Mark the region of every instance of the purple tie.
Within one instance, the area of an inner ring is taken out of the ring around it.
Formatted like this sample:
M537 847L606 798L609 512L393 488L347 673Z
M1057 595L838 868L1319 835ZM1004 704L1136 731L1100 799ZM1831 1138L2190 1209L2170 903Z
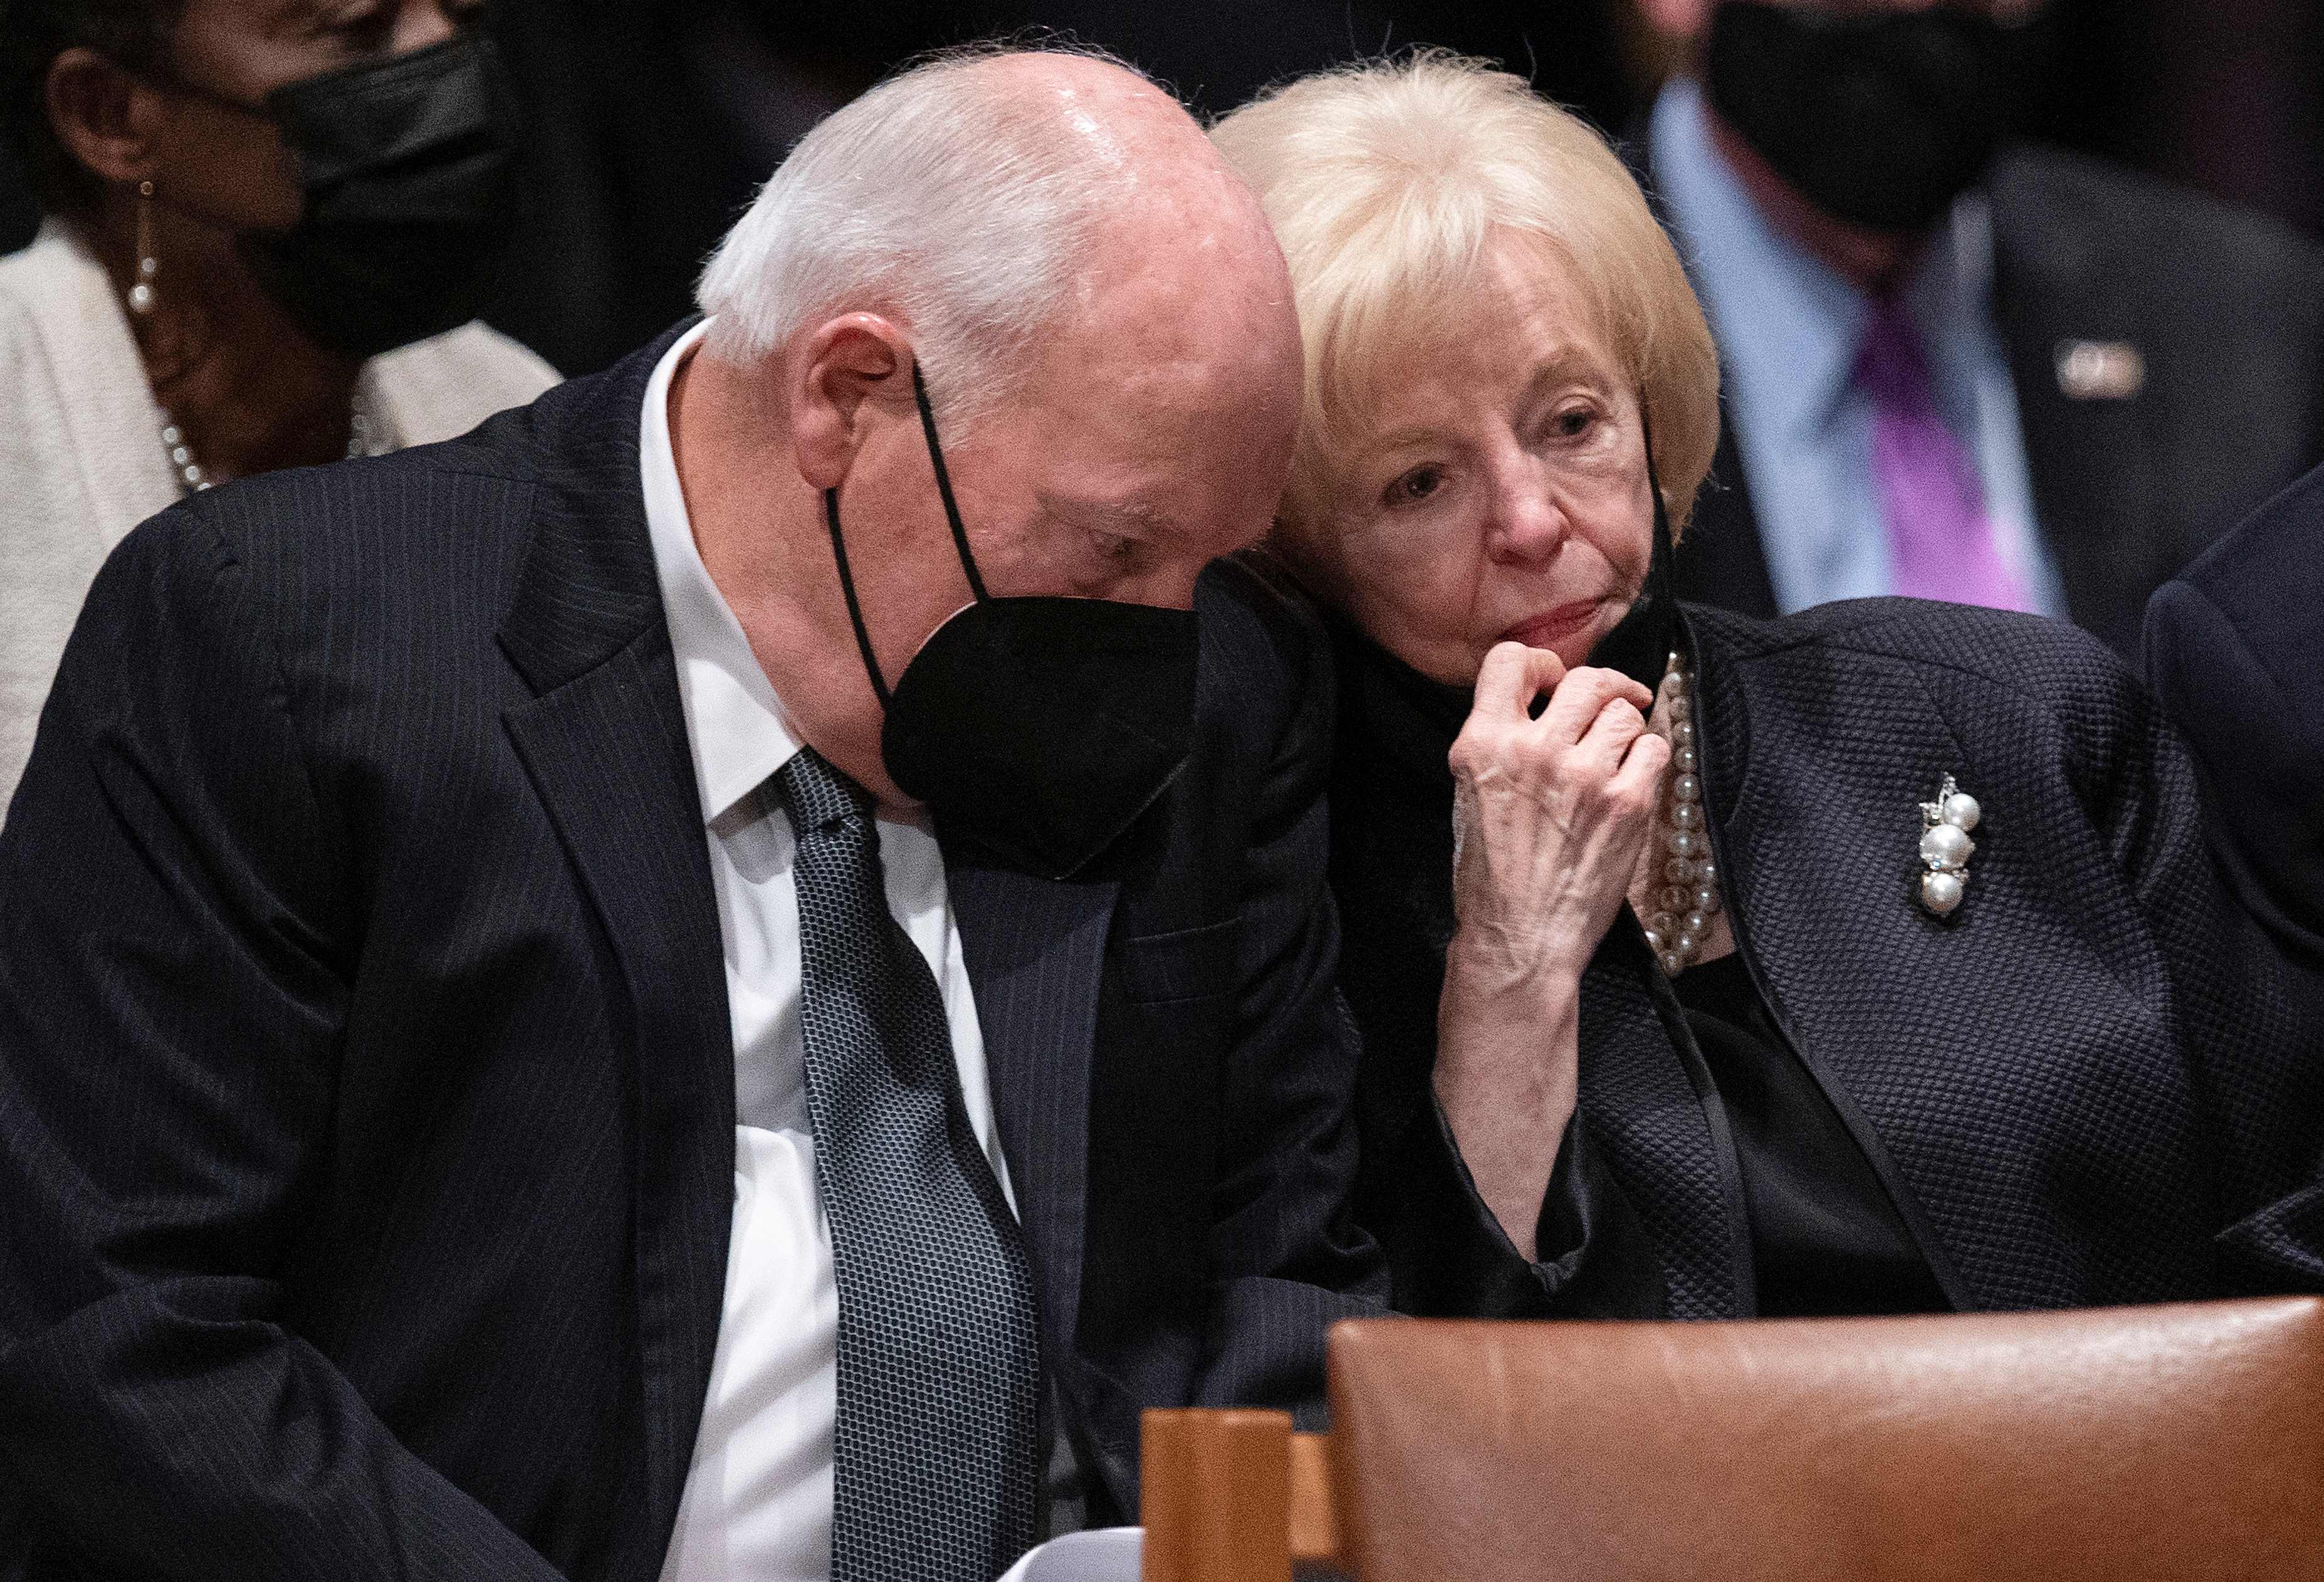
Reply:
M1889 537L1894 591L1899 595L2023 611L2034 606L2024 586L2001 560L1971 458L1937 411L1923 347L1909 314L1900 301L1891 297L1878 304L1867 333L1858 368L1858 380L1873 402L1873 468Z

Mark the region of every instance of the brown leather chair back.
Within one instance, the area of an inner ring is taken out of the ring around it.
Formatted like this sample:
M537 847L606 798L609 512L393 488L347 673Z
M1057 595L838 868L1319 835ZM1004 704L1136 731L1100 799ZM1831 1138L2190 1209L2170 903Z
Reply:
M1363 1582L1533 1582L1533 1578L1680 1578L1715 1582L2070 1582L2324 1578L2324 1301L2273 1300L2047 1314L1701 1324L1499 1324L1379 1320L1341 1324L1331 1337L1332 1463L1341 1562Z

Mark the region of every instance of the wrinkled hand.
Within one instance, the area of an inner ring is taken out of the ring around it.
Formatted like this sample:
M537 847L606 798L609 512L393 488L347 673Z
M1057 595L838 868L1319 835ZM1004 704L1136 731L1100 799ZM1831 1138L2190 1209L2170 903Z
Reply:
M1555 654L1506 642L1489 652L1478 678L1472 711L1449 754L1455 782L1454 938L1449 949L1439 1013L1434 1090L1480 1196L1519 1254L1535 1259L1538 1213L1578 1092L1579 988L1582 973L1624 901L1651 830L1669 746L1644 723L1651 692L1617 671L1583 667L1568 674ZM1530 708L1545 690L1550 700L1537 720Z
M1449 754L1455 782L1454 957L1480 990L1507 989L1545 972L1578 976L1622 905L1651 829L1670 747L1647 729L1643 711L1653 700L1649 689L1617 671L1584 667L1567 673L1554 653L1505 642L1489 652L1477 679L1472 712ZM1538 720L1529 717L1532 704L1545 690L1550 700Z

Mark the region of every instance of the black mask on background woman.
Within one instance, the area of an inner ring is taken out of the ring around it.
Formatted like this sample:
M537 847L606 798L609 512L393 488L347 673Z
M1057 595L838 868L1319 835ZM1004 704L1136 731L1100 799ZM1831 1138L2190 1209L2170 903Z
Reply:
M473 34L289 84L268 95L262 108L180 84L183 90L270 121L298 163L303 199L300 221L289 231L245 233L239 245L260 282L319 343L364 359L455 328L477 316L512 217L520 120L514 92L491 41Z
M1703 68L1705 90L1712 108L1794 190L1834 218L1881 232L1911 232L1932 224L1988 167L2004 131L2010 79L2008 33L1987 15L1949 4L1908 13L1835 15L1818 9L1748 0L1729 0L1713 13Z

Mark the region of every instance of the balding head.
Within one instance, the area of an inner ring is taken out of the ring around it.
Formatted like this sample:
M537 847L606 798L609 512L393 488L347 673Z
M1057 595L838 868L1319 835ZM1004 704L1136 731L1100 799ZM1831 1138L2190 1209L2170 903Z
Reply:
M742 365L764 360L812 324L850 309L883 313L908 327L940 413L956 430L979 417L1023 376L1039 341L1092 328L1126 306L1110 288L1148 273L1250 300L1252 328L1263 327L1268 300L1286 297L1280 259L1263 216L1181 106L1157 85L1117 62L1084 53L977 51L945 55L885 82L826 119L802 140L714 256L700 285L700 306L715 319L709 349Z

